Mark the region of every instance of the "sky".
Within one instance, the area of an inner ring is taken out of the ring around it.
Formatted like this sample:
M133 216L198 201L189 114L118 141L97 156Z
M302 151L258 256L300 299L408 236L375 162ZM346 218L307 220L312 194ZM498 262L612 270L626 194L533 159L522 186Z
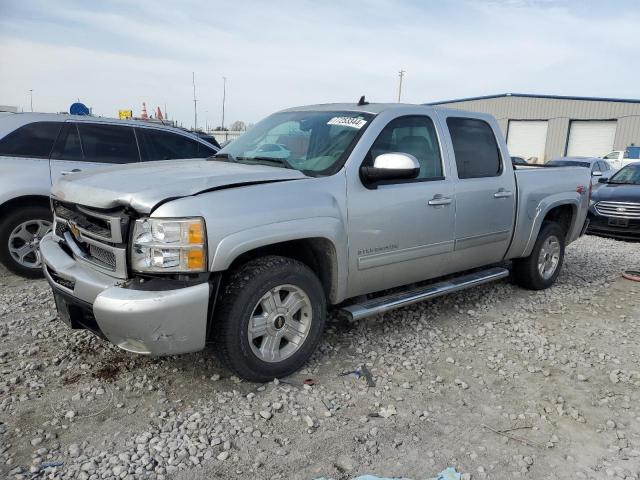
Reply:
M639 48L640 2L635 0L614 2L533 0L436 0L335 0L206 1L116 0L95 2L63 0L0 0L0 104L30 111L29 89L33 90L34 111L66 111L78 98L101 116L117 116L118 109L132 109L138 116L145 101L149 110L166 106L169 117L190 128L194 122L192 71L195 75L199 127L221 125L223 77L227 77L225 125L239 119L250 124L277 110L291 106L335 102L356 102L362 94L371 102L397 102L399 71L404 70L402 102L418 103L508 92L629 98L640 98L640 63L637 58Z

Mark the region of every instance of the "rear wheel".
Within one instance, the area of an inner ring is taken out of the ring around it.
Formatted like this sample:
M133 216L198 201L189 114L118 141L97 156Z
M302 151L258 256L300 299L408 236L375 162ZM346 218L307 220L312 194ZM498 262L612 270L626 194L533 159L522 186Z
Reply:
M247 262L231 274L222 289L216 313L215 337L218 355L226 366L244 379L261 382L290 375L304 365L316 348L323 332L326 314L326 302L323 288L315 274L304 264L292 259L276 256L269 256Z
M38 278L43 276L41 258L39 248L39 243L42 237L52 229L51 213L48 208L34 205L11 212L0 222L0 260L8 269L17 274L29 278Z
M525 258L514 260L513 267L513 276L516 283L523 287L533 290L540 290L545 289L554 284L560 272L563 263L565 248L565 231L560 225L554 222L545 222L541 229L531 254Z

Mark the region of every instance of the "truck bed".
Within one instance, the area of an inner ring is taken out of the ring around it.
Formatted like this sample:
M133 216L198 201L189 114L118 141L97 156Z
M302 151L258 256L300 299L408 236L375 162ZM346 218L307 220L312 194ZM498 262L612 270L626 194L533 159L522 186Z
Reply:
M589 168L568 166L564 167L519 166L514 169L514 173L517 187L517 215L512 242L506 258L516 258L528 255L535 240L533 233L537 231L541 222L540 213L548 206L552 208L555 201L560 202L561 197L566 202L567 192L573 192L573 206L579 214L574 217L580 219L585 218L588 207L591 178ZM567 236L567 243L576 240L580 234L583 224L573 224Z

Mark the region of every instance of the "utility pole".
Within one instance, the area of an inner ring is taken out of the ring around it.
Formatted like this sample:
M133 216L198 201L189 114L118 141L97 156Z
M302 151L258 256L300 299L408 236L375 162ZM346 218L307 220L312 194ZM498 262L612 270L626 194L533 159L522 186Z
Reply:
M30 107L32 113L33 111L33 89L29 89L30 99Z
M222 112L222 124L221 126L224 131L225 116L225 112L226 94L226 77L222 77L223 79L223 91Z
M399 72L399 80L398 99L398 103L402 102L401 101L402 88L403 78L406 72L407 71L401 70Z
M194 112L194 131L197 130L197 104L196 93L195 78L195 74L196 73L192 72L193 92Z

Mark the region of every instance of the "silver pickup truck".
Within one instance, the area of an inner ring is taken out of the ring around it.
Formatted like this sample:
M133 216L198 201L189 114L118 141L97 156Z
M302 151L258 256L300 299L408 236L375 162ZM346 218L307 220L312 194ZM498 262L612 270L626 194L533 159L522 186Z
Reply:
M64 176L51 189L55 228L40 243L45 275L53 289L61 319L74 328L87 328L127 351L160 355L199 351L211 342L222 361L240 377L259 382L288 375L303 365L320 342L328 306L355 320L450 292L507 277L511 273L518 284L530 289L545 289L554 283L562 266L565 246L583 234L590 193L589 169L525 167L515 170L495 119L488 115L414 105L368 104L362 100L357 104L333 104L289 109L271 115L209 160L173 161L131 165Z

